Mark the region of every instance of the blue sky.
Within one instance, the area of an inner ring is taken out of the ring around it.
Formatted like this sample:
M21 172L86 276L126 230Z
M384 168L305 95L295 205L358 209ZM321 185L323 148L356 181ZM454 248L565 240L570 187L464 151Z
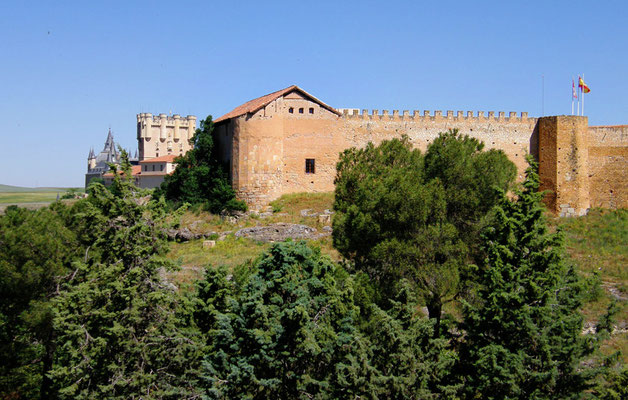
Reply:
M592 93L586 97L585 111L591 125L628 124L628 4L624 1L428 1L345 1L189 1L167 2L114 1L102 2L80 1L3 2L0 6L0 183L24 186L82 186L89 148L101 151L109 126L122 147L136 149L136 116L138 112L192 114L202 118L210 114L216 118L244 102L295 83L332 106L340 108L435 110L527 111L532 116L569 114L571 78L583 72Z

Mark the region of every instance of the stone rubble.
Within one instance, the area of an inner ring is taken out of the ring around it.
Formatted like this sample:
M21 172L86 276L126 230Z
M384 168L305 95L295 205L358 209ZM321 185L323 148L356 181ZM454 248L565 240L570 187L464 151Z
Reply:
M318 239L322 237L328 236L330 232L319 233L317 229L306 225L285 223L277 223L266 226L251 227L238 230L235 234L236 237L250 238L256 240L264 242L272 242L283 241L287 239Z

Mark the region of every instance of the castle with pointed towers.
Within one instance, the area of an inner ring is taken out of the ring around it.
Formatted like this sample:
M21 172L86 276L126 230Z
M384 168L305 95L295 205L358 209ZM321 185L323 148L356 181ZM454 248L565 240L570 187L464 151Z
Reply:
M183 117L177 114L170 116L164 114L154 115L147 113L137 114L137 131L138 149L130 160L132 167L132 174L136 185L143 188L152 188L157 187L162 183L166 176L174 170L174 159L185 154L191 147L190 141L195 132L197 117L190 115ZM89 153L87 172L85 176L85 187L87 187L92 179L100 178L104 180L105 185L110 184L113 179L113 174L110 170L109 164L120 165L120 156L110 128L103 149L97 156L92 148ZM132 152L128 151L129 157Z

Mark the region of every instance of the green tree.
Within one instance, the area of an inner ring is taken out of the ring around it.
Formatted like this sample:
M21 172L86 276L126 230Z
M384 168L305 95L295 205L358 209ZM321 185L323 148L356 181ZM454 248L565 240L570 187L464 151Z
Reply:
M430 318L436 319L435 334L438 335L443 304L458 297L466 287L466 267L476 253L477 232L495 201L494 187L507 189L515 177L515 167L500 150L483 151L482 142L452 131L441 135L428 148L424 157L418 149L413 149L407 137L382 142L378 147L371 144L361 149L349 149L342 153L337 169L334 210L338 211L334 219L333 245L346 257L352 260L358 270L365 271L379 286L383 299L391 298L400 279L404 278L415 284L429 311Z
M598 388L595 393L597 397L602 400L623 400L628 398L628 367L624 365L618 369L613 369L609 370L605 377L604 385Z
M401 281L398 293L390 301L390 307L386 312L375 304L369 306L366 321L362 326L361 331L370 342L371 352L370 364L377 370L376 381L378 398L387 399L455 399L460 388L451 372L457 360L457 355L450 347L447 339L433 338L434 323L418 312L419 306L416 301L416 297L410 284L406 281Z
M274 245L255 266L253 272L240 289L223 273L208 272L208 284L201 287L200 296L203 305L197 314L201 326L205 327L210 344L205 365L207 393L210 398L288 399L305 398L353 398L358 395L364 398L377 398L373 381L376 371L368 365L368 344L356 330L357 307L353 304L351 279L343 273L326 257L320 256L320 251L309 248L304 242L296 243L287 242Z
M368 300L368 282L359 283L343 269L304 243L285 242L275 245L251 267L229 272L225 268L208 269L205 280L199 282L196 321L204 332L209 345L205 366L207 393L209 398L348 399L417 399L454 398L460 388L449 380L456 357L444 339L433 339L433 323L420 314L410 285L404 285L391 302L392 306L386 312Z
M464 310L464 327L466 334L462 352L462 375L466 378L465 387L468 398L508 399L553 399L579 398L588 386L593 369L581 369L581 363L594 349L594 338L582 336L583 316L578 312L581 305L580 281L575 271L564 263L561 233L549 233L545 218L536 166L532 163L526 172L523 190L516 190L516 199L510 199L502 192L496 211L496 218L483 235L483 244L486 257L481 266L479 296L481 304L467 304Z
M192 321L189 301L162 277L161 271L171 269L173 265L162 257L167 247L162 231L166 215L164 202L152 201L145 205L136 198L137 188L116 174L112 192L99 184L90 186L91 195L87 200L76 205L74 227L89 245L83 259L75 263L72 279L55 301L56 307L55 327L58 333L55 361L51 374L60 398L86 399L97 398L185 398L198 397L196 385L202 346L198 331Z
M74 199L81 195L81 191L79 189L75 188L70 188L59 198L62 199Z
M228 181L227 176L216 157L212 135L214 126L210 115L205 120L201 120L200 126L191 140L193 147L184 156L174 159L177 167L173 173L167 176L159 189L155 191L155 196L163 195L167 200L178 203L200 204L213 213L219 213L224 210L246 210L246 203L235 199L235 193Z
M45 376L52 366L55 340L52 300L58 293L60 284L70 276L72 260L82 252L74 233L66 227L62 214L66 206L57 202L52 207L33 211L16 207L8 207L4 215L0 216L0 398L49 398L51 381Z

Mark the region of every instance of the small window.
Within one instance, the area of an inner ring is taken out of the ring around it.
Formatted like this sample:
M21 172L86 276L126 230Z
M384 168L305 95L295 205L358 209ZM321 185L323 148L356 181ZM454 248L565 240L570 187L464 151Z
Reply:
M294 109L295 108L291 107L288 109L289 113L292 113L290 114L294 113Z
M155 166L153 163L152 167L152 171L155 171Z
M310 114L314 114L314 108L310 107L312 108L309 108L309 112Z
M160 171L163 171L163 164L160 164Z
M315 172L315 159L306 159L305 162L305 172L310 174L314 174Z
M299 108L299 113L302 114L304 113L304 108Z

